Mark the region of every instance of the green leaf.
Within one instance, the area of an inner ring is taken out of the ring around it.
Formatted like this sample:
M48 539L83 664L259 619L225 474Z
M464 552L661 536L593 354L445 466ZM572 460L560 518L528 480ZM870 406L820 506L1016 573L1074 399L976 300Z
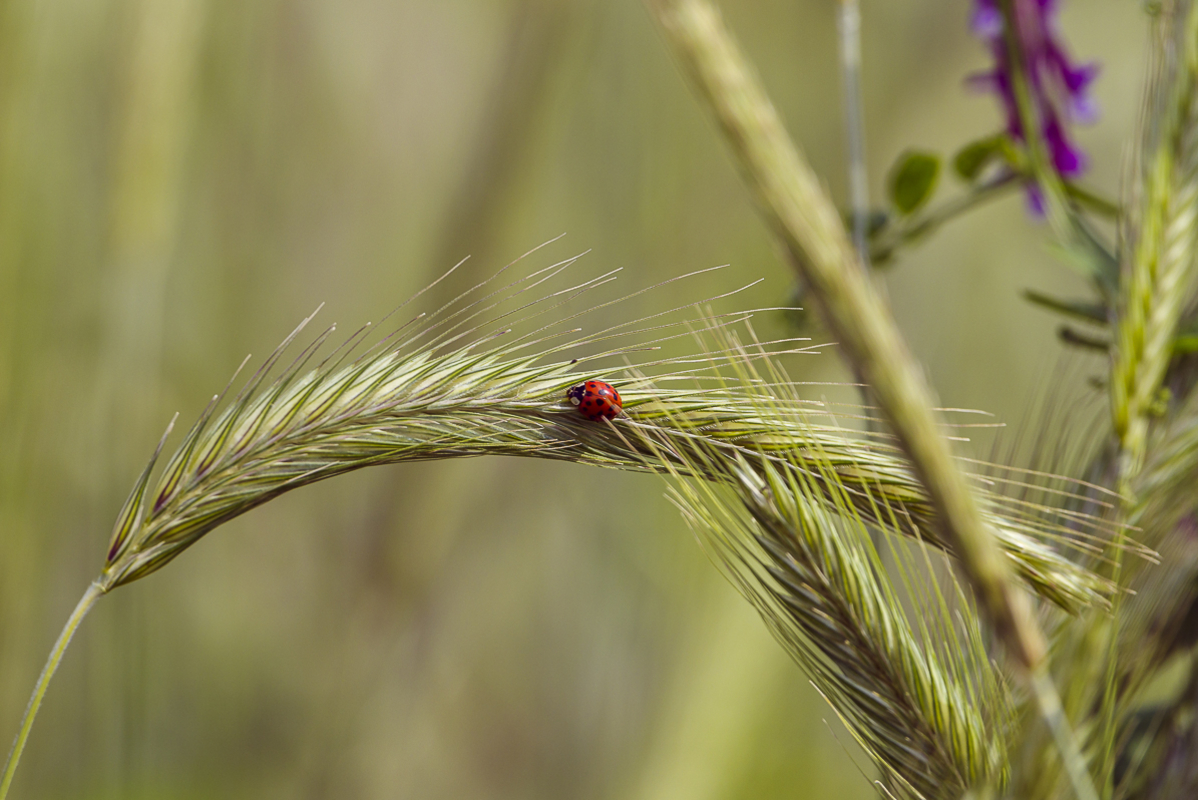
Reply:
M1109 317L1106 305L1102 303L1058 299L1027 288L1023 293L1024 298L1037 305L1076 319L1098 325L1108 325Z
M1063 343L1085 349L1103 352L1109 352L1112 344L1107 340L1078 332L1066 325L1062 325L1058 330L1058 336Z
M1120 208L1118 203L1102 196L1095 192L1082 187L1076 184L1065 182L1064 187L1068 197L1077 202L1079 206L1108 219L1117 219L1120 213Z
M1198 322L1191 321L1188 325L1184 325L1177 333L1174 339L1172 348L1174 357L1193 354L1198 352Z
M1192 335L1180 335L1174 339L1173 350L1173 356L1189 355L1198 352L1198 336Z
M1007 137L1002 134L996 134L975 141L963 147L953 158L953 167L957 175L967 182L974 182L987 166L997 160L1009 160L1007 152L1009 148Z
M888 183L890 201L899 214L908 215L922 207L930 198L935 190L940 170L940 158L935 154L917 151L907 151L901 155L890 171Z

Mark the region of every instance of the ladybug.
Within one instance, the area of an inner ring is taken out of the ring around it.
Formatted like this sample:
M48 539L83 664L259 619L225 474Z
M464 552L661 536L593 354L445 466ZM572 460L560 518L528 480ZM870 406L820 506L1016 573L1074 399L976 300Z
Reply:
M570 388L567 393L567 397L572 404L578 407L579 412L592 421L598 421L602 419L614 420L622 411L622 401L619 394L614 387L605 382L597 380L590 380Z

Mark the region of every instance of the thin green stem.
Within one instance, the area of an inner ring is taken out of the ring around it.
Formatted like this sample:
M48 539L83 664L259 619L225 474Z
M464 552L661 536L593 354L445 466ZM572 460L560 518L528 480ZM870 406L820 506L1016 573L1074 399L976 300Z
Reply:
M879 261L888 258L901 246L928 235L944 224L969 211L1001 196L1018 185L1016 173L1006 173L990 181L978 185L964 195L950 199L920 215L892 228L888 225L876 238L869 248L871 256Z
M969 192L944 202L915 217L903 220L896 225L887 225L873 236L869 249L870 256L877 261L884 261L890 258L898 248L927 236L946 223L974 209L999 198L1016 188L1030 176L1018 171L1006 171L1001 175L972 187ZM1104 217L1115 218L1119 212L1118 206L1103 197L1071 183L1063 183L1064 191L1070 199Z
M0 784L0 800L6 797L34 722L49 685L74 634L86 615L105 591L98 582L93 582L88 588L70 616L58 638L38 679L23 717L20 729L9 754Z
M1042 718L1049 727L1078 800L1098 800L1098 796L1088 771L1085 759L1067 718L1055 685L1045 664L1032 673L1029 683Z

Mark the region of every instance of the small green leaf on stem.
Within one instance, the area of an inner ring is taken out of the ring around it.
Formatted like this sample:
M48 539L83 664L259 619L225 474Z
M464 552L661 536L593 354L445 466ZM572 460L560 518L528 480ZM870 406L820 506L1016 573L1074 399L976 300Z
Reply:
M1109 322L1109 313L1105 304L1098 302L1090 302L1078 300L1067 300L1052 297L1031 289L1025 289L1022 294L1025 299L1034 304L1072 318L1097 325L1106 326Z
M977 140L966 145L953 156L953 169L960 178L971 183L977 180L986 168L997 161L1012 162L1014 153L1007 137L1001 133Z
M935 190L939 177L941 161L938 155L919 151L906 151L901 155L892 168L888 177L888 192L890 201L899 214L908 215L916 211L929 201Z

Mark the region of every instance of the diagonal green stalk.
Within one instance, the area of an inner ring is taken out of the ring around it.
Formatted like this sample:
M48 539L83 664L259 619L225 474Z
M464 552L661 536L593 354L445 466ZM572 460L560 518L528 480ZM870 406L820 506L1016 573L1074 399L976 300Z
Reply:
M1032 673L1029 680L1037 707L1054 740L1071 783L1079 800L1098 800L1098 795L1087 767L1086 759L1074 734L1046 662Z
M713 6L704 0L646 0L672 49L713 113L764 213L811 291L854 368L868 383L938 513L942 528L995 631L1022 668L1030 689L1037 694L1038 707L1056 734L1078 796L1086 800L1097 797L1066 720L1050 712L1061 703L1046 671L1047 645L1025 597L1016 591L1008 566L981 516L979 508L938 427L932 392L905 346L887 307L859 265L832 202L786 132L776 110Z
M38 679L23 717L20 728L8 757L0 783L0 800L6 797L34 722L50 683L56 672L64 654L80 624L99 598L105 593L100 584L92 582L73 611L53 647L45 665Z
M870 255L878 264L892 258L897 250L904 245L928 237L940 227L958 217L986 203L1000 198L1018 186L1018 176L1011 171L973 187L968 193L936 205L911 217L887 225L872 241L869 249Z
M704 0L647 0L650 7L677 56L709 104L760 203L766 218L786 247L795 266L813 292L850 361L869 384L939 514L945 536L950 541L998 633L1022 666L1030 671L1045 658L1044 640L1025 599L1014 590L1008 565L983 522L976 502L939 429L932 392L905 346L889 310L858 263L834 206L787 134L773 106L714 9Z

